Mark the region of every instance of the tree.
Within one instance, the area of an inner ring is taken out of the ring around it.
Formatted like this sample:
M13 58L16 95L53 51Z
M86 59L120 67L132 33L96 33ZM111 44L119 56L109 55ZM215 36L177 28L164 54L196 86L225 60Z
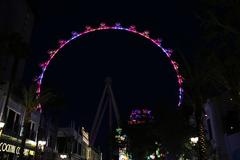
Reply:
M36 91L36 87L35 85L31 85L28 89L24 88L23 91L23 95L25 111L24 115L23 132L21 146L19 159L22 160L24 155L23 154L25 146L25 143L27 138L29 134L29 130L31 122L31 116L32 112L36 111L39 104L44 104L50 100L53 96L54 95L50 92L48 91L42 92L40 96L37 96Z
M207 100L209 98L216 94L216 90L215 86L213 86L210 80L212 77L210 69L211 65L209 59L212 55L210 54L204 54L203 50L206 48L201 44L200 44L196 47L198 47L195 52L195 55L191 57L191 60L190 60L183 56L181 58L183 69L182 71L185 79L184 87L185 91L185 100L183 104L183 107L189 107L193 108L193 114L195 119L196 125L196 129L199 140L198 155L200 160L207 160L207 149L208 145L207 144L205 131L203 123L204 119L204 111L203 107Z
M239 21L240 17L240 2L237 0L219 0L221 1L213 0L201 0L198 15L201 25L202 41L205 46L203 52L213 55L209 59L210 65L209 70L211 73L211 82L216 88L220 92L227 92L231 97L234 104L240 106L240 63L239 65L240 57L240 50L239 46L240 42L240 25Z
M200 0L198 4L198 9L196 13L196 16L200 25L199 30L199 37L197 37L197 44L194 50L194 55L190 61L183 57L184 70L185 84L185 105L193 106L199 138L199 159L207 159L207 145L203 125L203 115L204 113L203 106L207 99L222 95L223 93L227 93L232 97L233 101L236 105L240 105L240 67L239 63L240 59L240 50L239 46L240 40L240 25L239 21L240 15L240 2L237 0L229 0L231 1L223 0Z

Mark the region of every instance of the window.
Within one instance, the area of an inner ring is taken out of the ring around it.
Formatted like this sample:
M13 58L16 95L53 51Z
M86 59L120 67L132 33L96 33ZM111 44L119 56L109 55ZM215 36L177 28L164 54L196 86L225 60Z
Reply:
M50 135L48 143L48 147L54 148L53 147L53 137Z
M57 145L58 153L67 153L67 138L65 137L58 137L57 140Z
M56 144L56 140L55 136L51 135L49 137L48 143L48 147L52 147L50 148L55 149Z
M3 119L6 123L7 119L8 109L8 107L5 107L4 110L3 115Z
M82 156L85 157L86 157L86 150L83 146L82 151Z
M7 115L5 116L6 118L6 130L10 131L15 134L18 134L19 133L20 125L20 114L19 114L12 110L8 108L4 111L6 113L3 113Z
M29 131L29 139L34 140L35 140L36 133L34 129L35 127L35 123L33 122L32 121L30 125L29 128L30 126Z
M7 117L6 126L7 129L12 130L14 125L14 121L15 113L13 110L9 109Z
M78 141L74 140L73 145L73 153L77 153L77 142Z
M20 128L20 114L16 114L15 122L14 127L14 132L17 132L17 134Z
M81 150L82 148L81 143L78 143L78 154L81 155Z

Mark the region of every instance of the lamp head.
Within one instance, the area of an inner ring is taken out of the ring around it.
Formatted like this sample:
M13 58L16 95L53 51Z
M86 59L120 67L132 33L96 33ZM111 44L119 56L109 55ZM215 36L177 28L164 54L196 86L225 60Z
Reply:
M5 124L5 122L1 121L0 122L0 129L4 128Z

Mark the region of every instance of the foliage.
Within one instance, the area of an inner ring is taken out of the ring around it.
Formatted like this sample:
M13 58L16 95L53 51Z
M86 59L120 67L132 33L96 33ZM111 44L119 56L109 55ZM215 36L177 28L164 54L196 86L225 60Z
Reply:
M23 91L23 96L24 104L23 104L25 108L25 116L24 120L22 141L21 146L19 159L22 160L23 158L23 152L25 147L25 143L29 133L30 123L31 118L31 114L32 112L37 110L37 108L40 104L44 104L48 101L53 97L53 95L52 93L48 91L43 92L40 96L37 96L36 91L36 87L35 85L31 85L28 89L24 88Z
M194 56L190 60L185 57L182 57L184 67L185 87L185 105L192 106L194 110L196 119L199 138L199 149L200 159L206 159L206 153L203 153L207 144L204 134L204 128L202 124L203 106L207 99L219 96L226 93L231 95L234 103L240 105L240 67L239 63L240 59L240 50L239 46L240 40L240 30L239 32L240 25L239 21L240 15L240 2L237 0L222 0L218 1L214 0L200 0L198 4L198 9L195 16L198 18L200 26L199 30L200 32L194 52Z
M157 140L153 146L152 144L152 149L148 151L147 150L146 159L149 160L154 159L159 160L163 160L167 159L169 153L164 146L160 143L157 142Z
M240 25L239 21L240 17L240 2L237 0L223 0L219 1L213 0L209 1L205 0L201 0L198 17L201 23L202 43L203 45L200 50L202 54L208 54L208 59L210 80L212 85L214 85L218 92L226 92L232 96L234 103L240 105L240 63L239 65L240 57L240 50L239 46L240 42Z
M43 92L40 96L37 96L36 91L36 87L35 85L31 85L28 89L24 88L23 90L24 106L26 110L26 115L32 114L30 113L34 111L37 109L37 108L39 104L44 104L50 100L54 96L51 92L47 91ZM32 117L25 117L27 122L29 120L31 119L28 119Z

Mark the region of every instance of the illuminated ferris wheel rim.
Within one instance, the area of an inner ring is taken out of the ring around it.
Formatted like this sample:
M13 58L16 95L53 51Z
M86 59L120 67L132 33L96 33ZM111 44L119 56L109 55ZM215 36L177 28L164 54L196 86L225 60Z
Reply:
M40 64L40 66L42 70L41 74L34 80L37 81L37 90L36 92L39 97L41 93L41 86L44 75L51 61L55 56L64 46L68 44L73 40L89 33L96 32L94 31L111 30L120 30L125 31L139 35L149 40L157 46L165 53L174 69L175 70L178 83L178 99L178 105L179 107L182 103L183 97L183 77L180 73L178 67L179 66L177 62L172 59L171 56L173 52L173 50L162 47L161 43L161 39L154 39L149 36L149 31L140 32L138 31L137 30L135 26L125 27L121 26L120 22L115 24L116 25L110 26L106 25L105 23L102 23L97 27L86 26L84 31L82 32L72 32L72 35L70 39L66 40L60 40L58 41L59 45L57 49L51 50L48 51L49 57L46 61Z

